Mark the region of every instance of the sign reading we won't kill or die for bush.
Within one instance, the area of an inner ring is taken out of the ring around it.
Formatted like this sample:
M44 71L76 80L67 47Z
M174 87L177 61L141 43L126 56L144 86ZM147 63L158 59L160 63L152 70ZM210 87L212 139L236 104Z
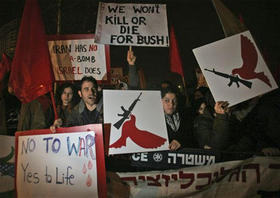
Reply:
M96 153L98 152L96 149L96 135L94 131L90 131L88 132L77 132L71 133L30 135L18 136L16 180L17 197L98 197L98 172L104 171L105 176L105 168L97 171L97 160Z
M54 74L56 81L77 80L81 80L84 75L93 76L96 80L105 82L108 81L109 83L108 75L110 67L109 47L101 44L96 44L94 38L94 34L79 34L75 35L54 35L48 36L48 43L50 56Z
M98 14L95 33L96 37L96 42L98 43L114 45L145 46L160 47L169 47L169 42L166 9L166 5L162 4L126 4L108 3L104 3L100 2L99 5Z

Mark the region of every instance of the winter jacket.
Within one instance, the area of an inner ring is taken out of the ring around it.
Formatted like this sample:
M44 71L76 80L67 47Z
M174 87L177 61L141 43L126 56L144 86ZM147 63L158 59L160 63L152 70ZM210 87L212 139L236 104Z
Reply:
M166 122L168 135L169 141L170 143L172 140L176 140L181 144L181 148L195 148L197 144L196 145L196 141L193 135L192 125L191 120L187 115L186 113L179 112L180 123L179 127L177 131L173 130L166 120Z
M78 126L90 124L102 123L103 121L103 103L102 98L101 98L99 103L98 103L96 108L91 112L88 110L87 109L85 104L82 99L74 108L67 118L65 126L68 127L74 126Z
M224 149L230 144L231 138L231 131L230 126L231 128L230 120L229 116L226 114L216 114L216 116L212 115L206 108L204 112L204 113L197 116L194 121L194 135L197 141L200 148L204 148L205 145L210 146L211 148L220 150Z
M237 130L240 131L242 136L239 141L232 145L228 151L259 152L264 148L273 147L280 149L280 93L279 89L276 90L265 95L260 98L257 104L251 111L242 121L237 127Z

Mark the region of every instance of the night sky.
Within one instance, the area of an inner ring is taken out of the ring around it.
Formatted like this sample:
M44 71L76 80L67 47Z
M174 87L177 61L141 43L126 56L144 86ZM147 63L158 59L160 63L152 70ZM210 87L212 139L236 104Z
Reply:
M167 14L169 28L172 24L175 30L183 65L187 87L191 88L195 86L195 69L198 65L192 52L192 49L224 38L223 30L211 0L173 0L147 1L147 0L140 3L162 3L167 4ZM245 24L253 36L260 50L265 52L268 64L273 72L280 63L280 59L279 55L280 47L279 34L277 30L280 24L280 1L276 0L221 0L233 13L237 17L242 16ZM61 9L61 34L94 33L98 6L99 1L87 0L62 0ZM136 63L139 67L143 67L148 85L152 86L165 79L169 79L179 84L178 76L169 72L169 48L143 47L132 47L137 57ZM45 26L46 34L56 34L57 4L58 0L39 0L40 5ZM1 20L0 27L13 19L20 20L24 4L24 0L1 0L0 5ZM129 47L114 46L110 46L111 67L125 67L126 63L126 52ZM139 1L113 1L124 3L139 3Z

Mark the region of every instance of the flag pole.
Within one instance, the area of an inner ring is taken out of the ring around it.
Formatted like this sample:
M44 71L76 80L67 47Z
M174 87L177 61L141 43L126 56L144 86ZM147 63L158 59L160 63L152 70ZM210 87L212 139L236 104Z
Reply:
M55 120L57 120L59 118L57 112L55 101L54 96L54 92L52 91L50 92L52 104L54 110Z
M61 32L61 4L62 0L58 0L58 7L57 14L58 12L57 17L57 34L58 36Z
M58 0L57 9L58 9L57 12L57 30L56 34L59 35L61 31L61 4L62 0ZM55 93L57 88L57 84L58 83L54 82L54 86L52 87L54 87L50 94L51 94L52 105L53 107L55 118L55 120L59 118L57 112L56 105L54 97L54 91Z

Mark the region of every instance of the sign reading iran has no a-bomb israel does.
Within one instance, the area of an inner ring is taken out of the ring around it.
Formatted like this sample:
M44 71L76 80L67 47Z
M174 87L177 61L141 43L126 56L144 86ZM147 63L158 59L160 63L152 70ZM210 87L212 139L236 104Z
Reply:
M110 69L109 46L104 45L95 43L94 34L76 34L74 35L52 35L48 36L48 43L50 56L54 75L56 81L66 81L81 80L84 75L92 76L98 81L105 82L109 80L107 75Z
M169 47L169 42L166 9L166 5L162 4L127 4L105 3L100 2L99 7L96 27L95 38L96 43L115 45L138 46L165 47Z

